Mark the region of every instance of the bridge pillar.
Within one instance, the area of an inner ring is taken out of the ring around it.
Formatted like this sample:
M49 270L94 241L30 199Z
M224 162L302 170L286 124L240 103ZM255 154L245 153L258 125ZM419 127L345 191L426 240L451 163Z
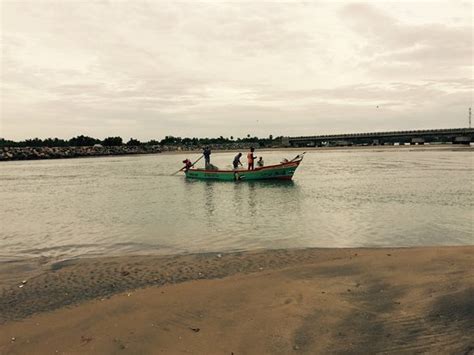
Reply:
M411 143L412 145L414 144L418 144L423 145L425 142L424 138L418 137L416 137L411 139Z
M458 136L454 138L453 143L456 144L464 144L469 145L471 141L471 137L467 136Z

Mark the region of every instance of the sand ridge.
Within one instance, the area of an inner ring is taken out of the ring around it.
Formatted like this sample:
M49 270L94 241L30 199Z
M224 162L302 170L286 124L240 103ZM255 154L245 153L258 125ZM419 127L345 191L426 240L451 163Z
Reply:
M471 354L474 350L474 247L444 247L440 248L379 249L316 249L269 251L250 253L192 255L160 258L154 257L140 257L81 260L54 265L52 269L17 291L6 289L0 301L4 322L0 327L0 354L53 353L125 353L207 354L368 353L398 353L433 352ZM116 287L93 292L95 283L82 281L75 292L84 292L84 297L76 299L74 307L61 307L68 302L58 295L59 285L68 285L74 281L89 279L91 270L99 282L116 272L125 279L131 275L140 275L122 284L115 275ZM31 285L32 291L23 298L26 311L16 304L15 297ZM45 299L50 291L43 291L46 283L53 289L49 295L54 302L48 304ZM171 281L161 283L154 280L168 273ZM8 302L13 307L4 314ZM124 287L129 287L128 291L120 292Z

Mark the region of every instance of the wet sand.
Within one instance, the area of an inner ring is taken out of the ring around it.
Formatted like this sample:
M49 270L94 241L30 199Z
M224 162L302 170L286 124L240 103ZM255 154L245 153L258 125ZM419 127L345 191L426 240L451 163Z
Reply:
M320 249L284 250L223 254L207 254L161 257L141 256L75 260L59 262L41 259L24 262L9 262L0 264L0 354L87 353L105 354L112 353L216 354L363 353L385 352L390 353L447 353L474 354L474 246L386 249Z

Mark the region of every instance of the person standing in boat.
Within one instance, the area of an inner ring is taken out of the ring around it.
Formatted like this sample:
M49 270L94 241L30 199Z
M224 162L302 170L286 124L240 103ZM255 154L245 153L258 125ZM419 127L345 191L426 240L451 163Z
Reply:
M241 163L240 158L242 157L242 153L240 151L234 158L233 163L233 167L234 169L238 169L239 165L242 166L244 165Z
M203 153L205 161L205 165L206 169L210 166L210 161L211 149L207 146L206 146L203 151Z
M257 157L253 155L255 150L252 146L250 149L250 151L247 155L248 165L248 170L254 170L254 162Z

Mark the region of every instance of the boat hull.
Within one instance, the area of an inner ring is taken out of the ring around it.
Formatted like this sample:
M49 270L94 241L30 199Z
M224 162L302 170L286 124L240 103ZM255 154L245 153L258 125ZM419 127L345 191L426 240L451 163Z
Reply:
M216 171L200 169L191 169L185 172L187 178L192 179L212 180L233 181L269 180L291 180L301 160L297 161L270 166L254 169L256 170L216 170Z

